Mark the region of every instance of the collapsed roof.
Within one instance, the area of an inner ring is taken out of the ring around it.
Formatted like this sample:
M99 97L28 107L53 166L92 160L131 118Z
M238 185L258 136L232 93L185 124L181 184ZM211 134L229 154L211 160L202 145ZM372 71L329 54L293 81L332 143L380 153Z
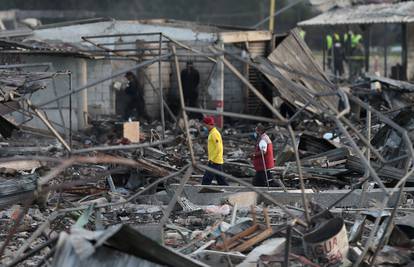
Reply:
M45 84L43 81L52 77L55 74L48 72L24 72L4 70L0 70L0 102L4 102L15 98L25 94L33 93L38 90L45 88Z

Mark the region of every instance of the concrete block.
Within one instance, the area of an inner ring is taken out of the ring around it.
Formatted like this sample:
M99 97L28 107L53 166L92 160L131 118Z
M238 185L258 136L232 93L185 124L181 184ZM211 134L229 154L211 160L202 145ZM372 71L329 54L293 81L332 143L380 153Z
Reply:
M253 192L249 189L241 186L204 186L192 185L190 186L185 186L184 190L185 194L192 203L199 205L218 205L224 201L228 200L229 196L242 192ZM360 203L362 189L358 189L345 198L335 206L339 208L350 207L370 207L372 201L382 202L385 196L384 192L380 189L374 189L367 192L366 202ZM329 206L350 191L348 190L328 190L320 192L311 192L310 189L306 191L307 198L325 207ZM285 205L295 205L303 203L300 191L296 190L289 190L289 192L284 192L276 188L272 188L269 192L266 187L259 188L259 189L268 193L279 203ZM389 208L394 206L397 200L397 190L393 190L388 203ZM259 195L257 201L258 203L263 202L269 206L270 202ZM207 188L212 189L207 193L201 193L200 189ZM174 184L172 186L173 190L179 186ZM411 188L406 188L405 192L410 192Z
M248 208L253 205L254 206L256 206L257 202L258 196L256 192L241 192L229 196L228 199L229 203L233 205L233 207L236 203L238 208Z

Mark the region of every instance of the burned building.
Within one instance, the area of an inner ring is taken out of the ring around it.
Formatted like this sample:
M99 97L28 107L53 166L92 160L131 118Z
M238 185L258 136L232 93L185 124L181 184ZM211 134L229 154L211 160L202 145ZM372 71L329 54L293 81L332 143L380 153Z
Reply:
M45 26L32 32L18 41L4 42L0 54L2 58L10 64L29 64L50 62L55 70L71 71L73 89L115 74L118 70L132 66L139 60L149 60L158 55L164 55L171 43L178 41L204 53L209 53L208 47L220 41L226 49L232 49L238 54L246 47L251 57L266 56L272 45L270 33L265 31L253 31L222 26L209 26L186 22L168 20L124 21L109 20L68 25ZM122 97L112 85L121 77L114 77L91 87L73 102L74 128L84 128L86 117L96 118L102 115L120 114L122 107ZM175 94L177 100L177 90L172 65L166 60L161 60L161 67L154 63L141 74L137 73L143 88L148 111L154 119L160 119L160 96L159 87L163 87L163 94L166 100L169 94ZM216 62L189 55L179 59L183 68L187 60L195 61L195 68L200 71L201 80L199 86L201 106L211 108L216 106L221 96L216 90L219 85L211 84L211 78L215 75L217 84L222 76L217 75ZM237 112L247 111L254 112L262 112L258 107L258 102L254 100L239 80L226 70L223 77L224 108L226 111ZM240 72L249 74L249 79L256 85L262 85L259 75L246 65L237 63ZM53 94L44 93L38 96L33 96L33 103L46 102L49 95L52 99ZM61 81L57 86L62 94L68 91L67 81ZM50 108L47 115L58 120L57 112ZM63 113L68 114L68 99L62 99L62 106L67 107ZM186 49L179 49L184 53Z

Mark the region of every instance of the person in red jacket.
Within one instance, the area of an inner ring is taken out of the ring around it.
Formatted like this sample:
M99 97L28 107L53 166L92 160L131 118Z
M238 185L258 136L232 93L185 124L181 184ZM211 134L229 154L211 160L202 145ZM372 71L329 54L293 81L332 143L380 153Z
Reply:
M259 123L256 127L255 132L256 130L257 139L254 152L252 158L254 167L256 174L251 183L255 186L260 186L264 187L269 186L270 181L272 180L272 176L269 170L274 167L273 145L271 140L267 134L266 135L265 129L263 125Z

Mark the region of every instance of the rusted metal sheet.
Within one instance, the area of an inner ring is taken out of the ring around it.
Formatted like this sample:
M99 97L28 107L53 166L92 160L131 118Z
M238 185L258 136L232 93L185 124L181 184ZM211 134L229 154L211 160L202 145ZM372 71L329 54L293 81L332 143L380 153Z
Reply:
M21 107L19 102L15 101L10 101L8 102L0 103L0 115L5 115L20 109Z

